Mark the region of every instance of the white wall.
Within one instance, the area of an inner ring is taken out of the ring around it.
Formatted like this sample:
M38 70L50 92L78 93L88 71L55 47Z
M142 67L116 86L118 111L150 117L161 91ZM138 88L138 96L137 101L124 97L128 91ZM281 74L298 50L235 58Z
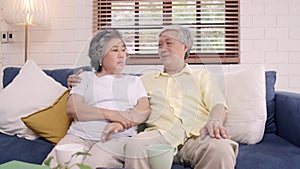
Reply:
M300 92L300 0L241 0L241 64L247 64L260 63L265 64L267 68L276 70L278 75L277 85L277 89L282 90L287 90Z
M92 0L46 0L48 9L49 18L46 25L41 25L29 26L29 45L28 49L29 51L28 55L39 64L43 66L63 66L74 65L78 56L79 55L87 40L92 36ZM8 25L1 19L1 24L0 31L13 31L14 35L14 42L12 43L1 44L1 49L3 65L19 65L24 63L24 26L16 26ZM3 4L5 0L0 0L0 9Z
M264 64L267 69L277 70L277 90L284 90L300 92L300 0L240 0L241 8L241 63L245 65L260 64ZM77 59L86 58L84 50L87 45L87 40L92 36L92 0L46 0L48 6L49 14L48 24L39 26L31 26L29 29L29 57L36 61L42 68L73 67L78 64ZM5 31L9 30L14 32L15 38L13 43L5 44L0 44L0 68L12 65L22 65L24 53L24 32L23 27L7 25L2 19L1 12L0 17L0 30ZM142 65L138 66L129 66L125 71L134 72L144 70L145 66ZM149 71L156 70L162 66L147 66ZM0 0L0 8L2 7L4 0Z

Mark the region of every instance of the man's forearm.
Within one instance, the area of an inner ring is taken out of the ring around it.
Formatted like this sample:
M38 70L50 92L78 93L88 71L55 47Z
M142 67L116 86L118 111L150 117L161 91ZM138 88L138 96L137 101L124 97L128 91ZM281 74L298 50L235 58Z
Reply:
M226 111L225 107L221 104L217 104L211 111L209 116L209 120L214 120L222 123L223 124L224 124L226 116Z
M133 121L133 125L135 125L135 126L140 124L144 122L148 117L150 113L150 109L141 111L136 109L131 109L126 112L127 115L125 116L127 116Z
M139 99L137 104L135 105L133 109L130 109L127 113L130 119L132 119L134 123L134 125L137 125L143 123L149 116L151 112L150 103L148 97L143 97Z

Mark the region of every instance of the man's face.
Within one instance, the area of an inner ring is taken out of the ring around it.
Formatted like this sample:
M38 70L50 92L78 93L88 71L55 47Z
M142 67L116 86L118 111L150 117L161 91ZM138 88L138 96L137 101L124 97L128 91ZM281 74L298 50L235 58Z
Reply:
M179 41L178 37L178 33L177 31L169 30L171 31L167 31L161 34L159 38L159 48L158 48L160 60L164 63L169 62L180 61L184 61L184 57L187 50L187 45L186 45Z

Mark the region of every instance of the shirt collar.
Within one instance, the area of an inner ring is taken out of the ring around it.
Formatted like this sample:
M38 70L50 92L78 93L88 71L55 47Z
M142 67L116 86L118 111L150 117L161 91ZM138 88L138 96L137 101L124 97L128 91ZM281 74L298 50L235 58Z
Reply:
M192 70L190 66L186 63L184 67L180 72L173 75L168 75L170 74L164 72L160 72L154 77L156 78L164 76L177 76L185 73L188 74L192 74Z

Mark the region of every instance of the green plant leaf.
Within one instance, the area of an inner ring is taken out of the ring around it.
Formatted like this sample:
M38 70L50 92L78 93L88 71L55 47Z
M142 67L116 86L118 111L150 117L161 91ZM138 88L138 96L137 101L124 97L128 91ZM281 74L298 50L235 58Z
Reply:
M88 156L92 155L86 152L78 152L74 154L70 157L77 156L81 156L79 155Z
M86 165L78 163L76 164L71 165L73 166L69 166L73 159L74 161L75 157L80 156L88 156L92 155L86 152L76 152L78 153L74 153L71 157L71 159L63 164L59 164L55 167L52 169L67 169L71 168L71 167L76 165L77 166L81 169L92 169L92 168ZM49 158L45 160L44 164L49 167L50 167L50 164L52 160L55 160L53 156L49 157Z
M50 167L50 164L53 158L54 160L54 157L52 156L50 157L49 158L45 160L44 164L49 167Z
M82 164L78 164L80 163L76 164L80 169L92 169L92 168L86 165Z

